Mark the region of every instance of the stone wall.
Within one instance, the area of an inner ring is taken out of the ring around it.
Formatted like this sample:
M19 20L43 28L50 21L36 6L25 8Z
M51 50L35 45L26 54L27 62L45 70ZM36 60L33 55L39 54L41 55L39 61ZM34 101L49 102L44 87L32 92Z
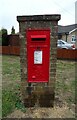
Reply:
M53 106L54 98L55 88L56 72L56 68L57 52L57 43L58 35L57 37L58 27L58 20L60 19L60 15L37 15L33 16L17 16L17 20L19 23L20 42L20 55L21 71L21 87L22 95L22 99L26 107L27 106L34 106L36 104L39 106L44 107L48 107ZM50 73L49 82L47 83L31 83L31 84L27 82L27 45L26 30L28 29L50 29L51 33L50 31L50 69L49 67L50 72L49 75Z

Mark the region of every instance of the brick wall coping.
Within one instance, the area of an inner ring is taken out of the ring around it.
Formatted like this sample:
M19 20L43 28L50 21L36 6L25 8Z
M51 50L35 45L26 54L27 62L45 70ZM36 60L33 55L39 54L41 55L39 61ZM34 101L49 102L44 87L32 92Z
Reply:
M17 16L17 20L18 22L29 21L59 21L61 19L61 15L59 14L48 14L46 15L33 15L21 16Z

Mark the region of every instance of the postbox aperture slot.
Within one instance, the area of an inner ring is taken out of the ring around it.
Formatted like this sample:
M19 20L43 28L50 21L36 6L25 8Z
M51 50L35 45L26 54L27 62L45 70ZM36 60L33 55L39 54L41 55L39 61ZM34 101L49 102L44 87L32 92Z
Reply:
M47 39L45 38L32 38L32 41L45 41Z
M31 37L32 41L45 41L46 39L46 35L32 35Z

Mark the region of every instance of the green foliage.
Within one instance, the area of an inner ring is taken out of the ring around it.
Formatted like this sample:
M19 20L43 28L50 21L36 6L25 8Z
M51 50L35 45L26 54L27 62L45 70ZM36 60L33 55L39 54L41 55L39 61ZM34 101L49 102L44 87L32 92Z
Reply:
M14 25L11 30L11 34L15 34L15 32Z
M0 46L2 46L2 36L0 36Z
M2 37L2 46L7 46L9 43L8 34L7 29L3 28L1 29Z
M3 110L2 108L2 115L3 117L7 115L7 114L12 112L15 108L16 98L17 98L15 93L11 91L7 90L3 90L2 95L2 104L3 102L2 106Z
M0 29L0 47L2 44L2 31Z
M22 112L26 112L26 109L23 103L19 101L17 102L16 102L15 106L17 109L21 109Z
M3 35L4 34L8 34L7 31L7 29L3 28L1 30Z
M2 116L4 117L8 115L10 113L14 111L14 109L21 109L21 111L25 112L26 110L20 99L20 97L19 93L20 93L17 89L16 91L12 90L10 91L8 88L7 90L3 90L2 95Z

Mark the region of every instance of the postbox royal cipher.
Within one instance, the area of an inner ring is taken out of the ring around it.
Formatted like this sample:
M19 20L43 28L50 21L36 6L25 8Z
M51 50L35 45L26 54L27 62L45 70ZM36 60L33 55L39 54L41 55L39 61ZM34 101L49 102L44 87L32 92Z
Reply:
M49 67L50 51L50 31L49 29L47 30L28 30L26 31L27 39L27 66L28 78L27 76L28 82L32 83L30 82L48 82L49 80Z

